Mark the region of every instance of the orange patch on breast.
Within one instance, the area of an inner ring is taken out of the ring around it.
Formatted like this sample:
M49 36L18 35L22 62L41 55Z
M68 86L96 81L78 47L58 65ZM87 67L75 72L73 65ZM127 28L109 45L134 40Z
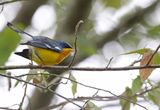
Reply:
M61 62L67 57L71 54L72 50L71 48L65 48L65 50L64 48L62 52L59 56L59 57L56 62L58 64Z

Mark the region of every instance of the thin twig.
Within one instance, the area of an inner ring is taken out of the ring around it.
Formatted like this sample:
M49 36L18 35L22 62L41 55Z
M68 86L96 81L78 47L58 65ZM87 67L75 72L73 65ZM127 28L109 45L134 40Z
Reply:
M11 23L9 22L7 22L7 26L12 30L19 34L24 34L31 37L31 38L35 37L30 34L17 27Z
M130 66L134 66L135 64L140 62L142 60L140 59L138 60L136 60L129 65Z
M83 108L84 109L86 105L91 99L89 99L84 103ZM98 90L97 89L96 93L94 93L92 97L94 98L98 93L100 91Z
M25 84L24 94L23 95L21 103L20 102L18 110L22 110L22 106L24 102L24 100L26 96L27 88L27 84Z
M107 69L109 67L113 59L113 58L114 57L110 58L108 63L106 67Z
M75 35L74 48L74 54L72 59L68 67L70 68L72 65L75 59L77 52L77 43L78 35L77 37L78 31L78 30L81 24L85 22L82 20L80 20L77 24L75 28Z

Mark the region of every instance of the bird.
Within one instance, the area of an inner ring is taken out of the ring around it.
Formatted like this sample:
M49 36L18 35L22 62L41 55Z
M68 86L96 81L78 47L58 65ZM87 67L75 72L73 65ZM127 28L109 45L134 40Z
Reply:
M41 65L57 65L61 63L64 59L71 55L71 54L73 50L72 46L68 43L64 41L58 40L54 40L44 36L34 36L14 26L12 23L8 22L7 21L7 26L14 31L20 34L25 34L31 38L25 42L19 44L22 45L27 45L30 47L26 49L24 49L20 52L15 52L15 54L30 60L35 62L36 64Z

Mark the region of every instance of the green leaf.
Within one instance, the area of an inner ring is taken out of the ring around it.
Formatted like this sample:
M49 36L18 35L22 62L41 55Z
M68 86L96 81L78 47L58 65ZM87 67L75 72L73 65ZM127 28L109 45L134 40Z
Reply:
M136 105L137 100L137 96L133 96L132 99L133 103L134 101L133 105Z
M8 28L4 29L0 34L0 65L4 65L5 63L8 59L12 52L14 51L18 44L20 40L20 38L17 33L14 32Z
M160 53L158 52L154 55L153 60L153 64L158 64L156 65L160 64Z
M72 93L74 97L77 91L77 83L73 81L76 81L76 78L71 74L70 78L72 81L71 80L72 84Z
M134 50L123 54L141 54L142 55L151 49L148 48L144 48L142 49Z
M148 92L148 99L149 99L155 104L158 106L160 106L160 94L159 96L160 92L160 89L158 87L157 89L153 89L153 90Z
M137 93L141 88L143 84L141 80L140 76L136 76L138 77L134 79L132 83L132 90L133 94Z
M132 96L132 90L128 87L127 87L122 95L123 96L125 97L129 100L124 100L126 99L121 98L120 100L120 104L122 108L122 110L130 110L130 103L131 102L127 101L132 99L129 98Z
M107 5L106 6L114 7L115 8L119 8L121 5L121 0L103 0L103 3Z
M84 110L100 110L102 109L93 103L94 102L89 101L88 103L87 101L86 107L85 105Z

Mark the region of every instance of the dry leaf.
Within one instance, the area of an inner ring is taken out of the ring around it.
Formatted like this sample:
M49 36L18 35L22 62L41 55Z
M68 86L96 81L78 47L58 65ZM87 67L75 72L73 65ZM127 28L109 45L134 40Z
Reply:
M139 71L141 80L144 81L148 78L154 69L155 68L148 68L144 69L140 69ZM151 50L147 51L149 52L144 53L140 63L140 66L145 66L148 62L152 56L153 55L153 51ZM153 62L154 57L153 57L149 64L150 65L151 65L155 62Z

